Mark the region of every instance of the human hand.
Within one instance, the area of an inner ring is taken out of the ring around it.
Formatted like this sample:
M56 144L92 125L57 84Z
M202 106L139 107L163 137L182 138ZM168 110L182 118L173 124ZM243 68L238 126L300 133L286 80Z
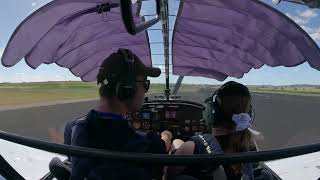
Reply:
M166 136L171 140L173 137L172 133L168 130L164 130L161 134L161 137Z
M167 153L170 149L171 145L171 143L173 136L171 132L167 130L166 130L161 133L161 138L165 143Z

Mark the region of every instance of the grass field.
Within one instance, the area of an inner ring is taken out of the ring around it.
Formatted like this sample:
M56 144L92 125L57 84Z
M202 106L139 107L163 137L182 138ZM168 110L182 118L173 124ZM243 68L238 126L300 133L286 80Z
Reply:
M0 84L0 106L8 106L20 104L25 104L42 102L64 100L70 100L77 99L92 98L97 97L97 89L98 89L96 85L92 83L74 82L50 82L46 83L30 83L8 84L9 83Z
M79 82L69 81L71 82L52 82L30 83L0 83L0 107L5 106L11 106L23 104L38 103L66 100L74 100L92 98L98 98L98 87L95 83L91 83ZM298 86L250 86L251 91L256 92L273 93L277 93L295 95L305 95L320 96L320 86L296 85ZM205 91L212 92L219 86L213 85L197 85L183 84L180 88L179 92L203 92ZM164 84L152 84L149 93L159 93L163 92ZM170 88L173 90L174 84L170 84Z
M320 86L315 86L307 85L301 86L303 85L297 85L295 86L263 86L251 87L251 90L255 92L271 93L286 94L291 95L310 96L320 96Z
M37 103L66 100L74 100L92 98L98 98L98 87L95 83L91 83L79 82L69 81L71 82L52 82L30 83L0 83L0 106L11 106L24 104ZM181 85L181 92L193 92L197 91L199 86L195 85ZM164 84L152 84L149 93L159 93L163 92ZM170 85L170 88L173 88L173 85Z
M267 86L263 85L261 86L248 86L251 92L268 93L273 93L290 95L309 96L320 96L320 86L314 85L300 85L280 86ZM212 91L220 86L205 86L201 85L203 86L198 90L203 91Z

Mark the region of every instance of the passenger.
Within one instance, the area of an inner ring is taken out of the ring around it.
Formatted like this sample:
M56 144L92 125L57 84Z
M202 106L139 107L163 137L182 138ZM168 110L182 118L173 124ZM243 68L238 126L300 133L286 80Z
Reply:
M174 140L172 145L174 154L178 155L195 154L207 154L232 153L248 151L250 145L252 144L253 140L252 132L256 134L259 132L250 129L254 116L251 104L251 96L247 87L239 83L232 81L230 81L221 86L214 94L213 96L206 100L206 109L204 114L204 118L208 126L211 130L213 134L206 134L194 136L188 141L184 143L182 140ZM185 167L168 167L168 175L169 179L176 178L180 175L188 175L195 178L203 180L209 179L212 180L214 175L214 170L221 169L225 170L223 174L224 178L235 180L240 179L253 179L253 171L252 164L236 164L218 165L218 164L211 167L195 167L191 166Z
M70 132L65 132L65 138L71 138L71 142L65 140L66 143L78 146L116 151L128 152L151 153L163 154L168 152L171 142L172 135L170 131L165 131L161 133L161 138L158 134L150 133L144 134L136 132L129 125L126 116L129 112L137 112L142 106L145 94L149 90L150 82L146 77L157 77L161 74L160 69L156 68L146 67L137 56L127 49L119 49L119 51L110 55L101 65L97 78L97 83L101 85L99 91L100 99L96 108L90 111L86 117L77 120L73 128L72 122L68 124L67 131L72 131L72 135ZM133 165L129 163L109 160L71 157L71 179L77 180L86 178L91 179L161 179L163 172L163 167L148 167Z

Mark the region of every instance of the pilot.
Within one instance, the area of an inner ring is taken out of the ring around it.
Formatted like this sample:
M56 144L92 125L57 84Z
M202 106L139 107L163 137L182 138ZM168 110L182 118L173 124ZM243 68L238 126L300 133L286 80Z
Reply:
M206 109L204 113L204 118L208 126L211 130L211 134L205 134L193 136L190 140L184 143L182 140L175 140L172 147L177 148L171 152L177 155L196 154L209 154L232 153L248 151L251 144L252 144L254 135L258 135L260 133L250 128L252 125L254 116L251 104L251 96L247 87L239 83L232 81L230 81L221 86L211 97L206 100ZM169 179L173 177L179 177L179 175L188 175L197 179L213 179L213 176L219 176L219 179L230 179L235 180L239 179L252 180L254 177L252 164L228 164L220 165L218 164L211 167L168 167L168 173ZM215 171L224 173L217 174L213 173Z
M72 145L93 148L127 152L152 153L162 154L167 153L171 144L172 135L170 131L164 131L159 135L152 133L146 133L144 134L137 132L130 126L126 117L129 112L137 112L142 106L145 94L149 90L150 82L146 77L158 77L161 73L159 68L146 67L137 56L127 49L119 49L116 53L112 53L102 64L97 76L97 83L101 85L99 90L100 98L97 107L89 112L86 117L80 118L74 123L69 123L65 133L66 138L65 142ZM130 163L109 160L74 157L71 157L71 179L144 179L161 179L163 172L163 167L145 167L129 164Z

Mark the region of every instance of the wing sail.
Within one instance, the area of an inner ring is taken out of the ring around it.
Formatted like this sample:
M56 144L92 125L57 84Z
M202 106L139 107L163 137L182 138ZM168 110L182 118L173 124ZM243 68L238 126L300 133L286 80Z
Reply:
M173 35L173 75L199 76L213 78L221 81L225 79L229 76L233 77L240 78L252 68L259 68L265 64L272 67L281 66L292 67L307 62L314 68L320 70L320 50L318 46L308 34L299 26L280 12L257 0L217 0L213 1L209 0L183 0L180 5Z
M74 75L85 81L94 81L100 65L104 59L119 48L126 48L130 49L138 55L146 65L151 66L151 57L150 53L149 40L146 32L139 33L135 36L130 35L126 31L122 21L119 5L117 0L108 0L101 4L101 0L56 0L49 3L33 13L28 17L18 26L8 42L2 57L2 64L7 67L11 67L18 63L21 59L25 58L26 63L31 67L35 69L42 64L48 64L55 63L60 66L68 68ZM135 3L133 7L134 14L139 14L141 3ZM97 5L108 5L108 8L98 13ZM143 17L135 16L135 22L143 22Z

